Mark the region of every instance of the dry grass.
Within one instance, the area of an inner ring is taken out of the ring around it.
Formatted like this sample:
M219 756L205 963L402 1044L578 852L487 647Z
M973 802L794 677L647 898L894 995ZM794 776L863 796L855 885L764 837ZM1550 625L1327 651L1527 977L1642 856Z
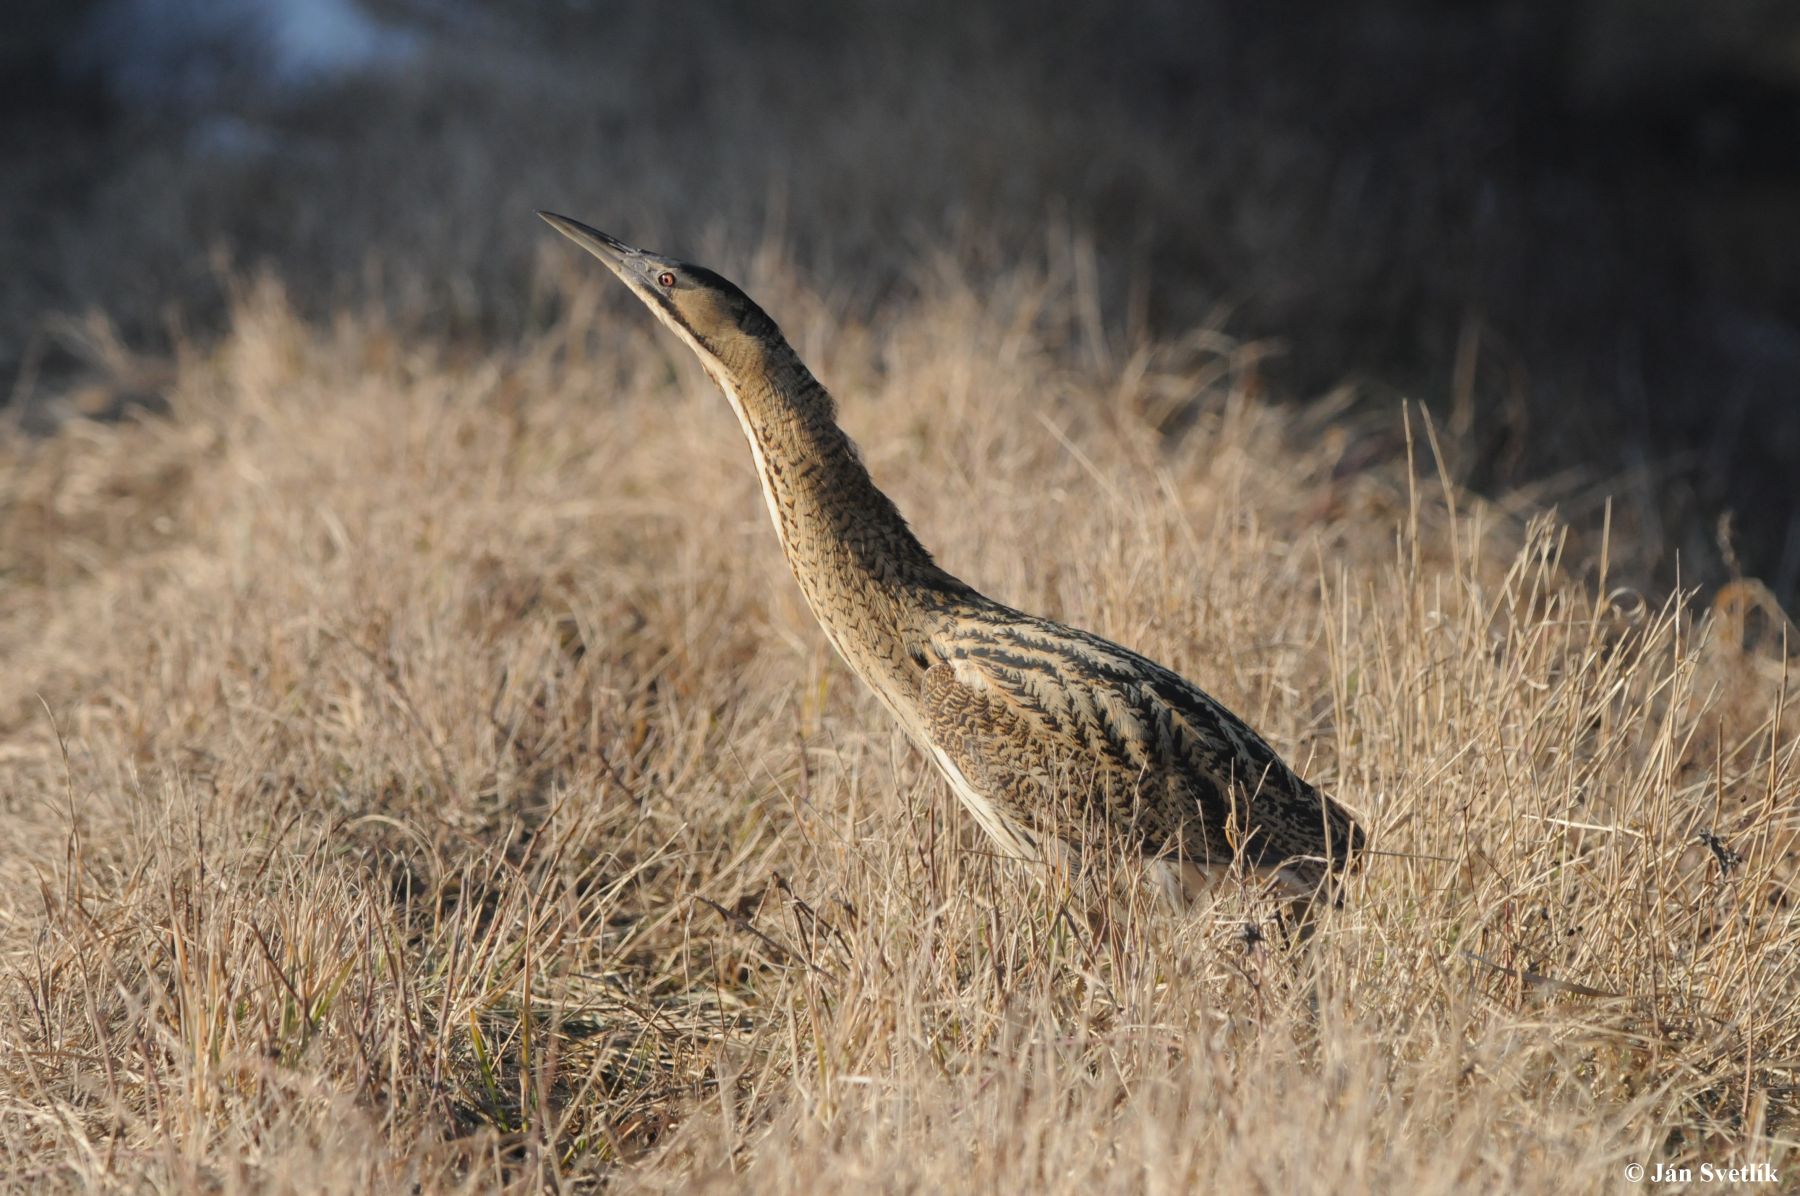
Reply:
M931 301L888 307L879 326L845 317L768 252L748 276L840 398L873 467L945 563L1003 596L1139 645L1208 685L1368 818L1378 850L1306 953L1244 943L1255 902L1238 895L1183 919L1133 914L1116 941L1095 943L981 838L815 632L768 529L740 435L700 373L585 259L547 253L538 275L539 329L501 355L397 338L373 315L322 326L296 318L272 280L237 288L228 331L174 363L167 416L69 425L0 458L0 647L9 663L0 704L0 957L0 1170L19 1186L325 1191L558 1188L600 1178L624 1188L1132 1191L1593 1191L1616 1187L1626 1161L1800 1164L1800 925L1794 914L1797 742L1780 653L1610 588L1600 564L1563 562L1556 523L1464 500L1431 481L1427 441L1259 402L1253 354L1212 332L1123 353L1099 335L1078 241L977 285L939 262Z

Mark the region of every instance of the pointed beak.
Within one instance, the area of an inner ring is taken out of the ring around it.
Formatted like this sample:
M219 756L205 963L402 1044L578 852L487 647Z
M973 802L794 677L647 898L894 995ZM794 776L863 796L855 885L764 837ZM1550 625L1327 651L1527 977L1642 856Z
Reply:
M643 302L665 322L685 331L687 323L670 297L669 289L658 284L658 275L664 271L687 269L679 261L633 247L582 223L560 215L541 210L536 213L549 225L603 262Z
M622 273L628 257L643 257L642 251L625 244L606 234L579 222L557 214L539 210L537 214L553 228L604 262L617 273Z

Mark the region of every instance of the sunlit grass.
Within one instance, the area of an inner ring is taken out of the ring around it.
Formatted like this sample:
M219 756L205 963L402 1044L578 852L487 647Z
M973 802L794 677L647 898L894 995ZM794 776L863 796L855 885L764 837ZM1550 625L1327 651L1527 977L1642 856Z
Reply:
M1616 587L1600 559L1570 560L1556 519L1457 496L1435 473L1432 429L1416 415L1352 422L1261 402L1252 350L1214 332L1123 346L1099 332L1074 241L996 275L936 263L932 297L848 317L766 251L752 285L837 395L869 462L943 564L1004 599L1108 634L1170 663L1248 716L1304 771L1364 814L1375 851L1305 951L1246 943L1244 925L1268 912L1240 893L1179 919L1134 907L1101 939L989 846L818 634L780 557L735 423L702 375L582 259L546 256L535 328L502 353L396 336L375 314L306 323L272 280L235 286L229 330L174 362L167 415L71 424L0 456L0 798L6 803L0 866L0 1170L35 1185L319 1190L545 1188L585 1177L650 1188L1422 1191L1611 1189L1627 1162L1795 1162L1800 934L1794 915L1796 737L1779 647Z

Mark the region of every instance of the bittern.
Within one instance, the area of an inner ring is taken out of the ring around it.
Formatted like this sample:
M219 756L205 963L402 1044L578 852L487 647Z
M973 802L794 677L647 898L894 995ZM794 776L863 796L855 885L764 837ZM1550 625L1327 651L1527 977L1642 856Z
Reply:
M939 567L868 472L836 418L835 404L764 310L735 285L709 269L638 249L568 218L540 211L547 223L604 262L692 352L729 401L750 446L776 533L806 601L833 646L943 774L965 807L1005 854L1031 861L1068 861L1103 834L1144 855L1156 885L1178 905L1234 872L1267 878L1288 897L1307 900L1363 849L1364 833L1347 810L1304 780L1244 721L1172 670L1096 635L1018 611L985 596Z

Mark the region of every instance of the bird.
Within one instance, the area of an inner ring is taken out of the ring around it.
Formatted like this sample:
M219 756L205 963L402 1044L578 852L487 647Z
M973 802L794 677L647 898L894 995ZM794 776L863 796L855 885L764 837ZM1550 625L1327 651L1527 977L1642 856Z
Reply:
M737 286L708 268L639 249L566 216L539 210L540 218L605 264L691 352L725 396L749 444L768 512L799 588L830 643L933 764L1002 856L1068 868L1092 845L1106 840L1142 857L1152 889L1184 909L1231 877L1259 879L1270 893L1306 910L1364 853L1365 832L1350 811L1300 777L1243 719L1171 669L1097 635L1015 609L986 596L939 566L871 475L837 418L836 404L764 310Z

